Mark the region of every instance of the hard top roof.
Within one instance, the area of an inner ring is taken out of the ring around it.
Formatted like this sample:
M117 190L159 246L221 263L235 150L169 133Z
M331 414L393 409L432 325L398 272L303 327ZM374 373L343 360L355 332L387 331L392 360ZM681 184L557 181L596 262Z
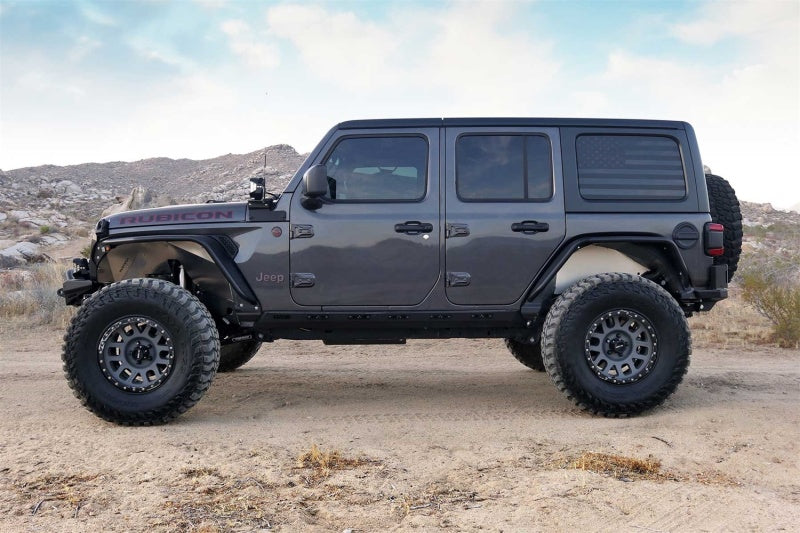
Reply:
M680 121L623 119L581 118L531 118L498 117L494 118L412 118L390 119L370 119L346 121L337 125L339 129L401 128L408 127L473 127L512 126L523 127L527 126L536 127L597 127L634 128L685 129L686 123Z

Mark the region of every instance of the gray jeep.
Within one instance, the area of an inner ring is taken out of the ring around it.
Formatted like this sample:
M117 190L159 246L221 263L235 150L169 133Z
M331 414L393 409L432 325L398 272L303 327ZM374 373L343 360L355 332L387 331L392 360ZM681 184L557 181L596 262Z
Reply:
M676 388L688 368L691 343L686 317L727 297L727 283L736 269L741 245L741 216L735 195L725 179L704 173L693 128L684 122L630 120L505 118L501 119L413 119L349 121L335 126L311 153L282 194L273 195L255 178L249 201L178 206L119 213L98 221L90 259L77 259L60 292L68 305L80 306L64 339L63 362L68 383L85 406L105 420L132 425L163 423L186 411L200 399L218 371L232 371L252 358L263 343L281 339L321 340L327 344L400 344L411 338L503 338L512 354L527 367L546 372L567 397L585 410L609 416L632 415L661 404Z

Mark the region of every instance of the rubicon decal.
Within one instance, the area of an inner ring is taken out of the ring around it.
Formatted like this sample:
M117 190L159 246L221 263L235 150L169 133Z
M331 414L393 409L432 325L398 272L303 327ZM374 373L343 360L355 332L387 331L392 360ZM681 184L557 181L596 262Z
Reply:
M217 220L229 220L233 219L233 211L229 210L227 211L187 211L167 213L128 215L121 216L119 219L119 225L128 225L151 224L174 222L187 222Z

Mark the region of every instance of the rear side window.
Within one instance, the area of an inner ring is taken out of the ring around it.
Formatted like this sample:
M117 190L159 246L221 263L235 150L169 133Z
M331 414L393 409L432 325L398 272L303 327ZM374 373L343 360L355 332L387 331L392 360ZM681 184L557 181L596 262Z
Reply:
M680 200L686 197L686 180L679 145L675 139L664 136L586 134L576 138L576 149L579 190L582 197L588 200Z
M463 135L456 141L456 185L459 198L464 201L507 201L546 200L552 196L553 188L551 152L550 143L547 137L540 135Z
M346 138L339 142L325 161L328 178L328 199L336 201L419 201L425 196L427 176L428 144L424 138L415 136L397 136L393 137L362 137Z

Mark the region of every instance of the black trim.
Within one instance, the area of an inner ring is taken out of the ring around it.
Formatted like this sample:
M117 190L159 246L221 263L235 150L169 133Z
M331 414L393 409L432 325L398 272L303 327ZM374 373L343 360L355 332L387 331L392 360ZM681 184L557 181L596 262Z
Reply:
M169 234L171 235L156 235L130 236L106 239L101 244L115 246L134 243L166 241L188 241L197 243L204 247L211 257L235 292L243 299L253 305L259 305L258 300L242 274L225 248L215 235Z
M266 206L256 205L249 205L247 212L247 222L280 222L287 221L286 211L275 211L270 209Z
M476 127L595 127L628 128L669 129L683 130L686 126L685 122L675 121L653 120L585 118L521 118L498 117L494 118L418 118L396 119L370 119L346 121L337 125L333 130L384 128L396 128Z

